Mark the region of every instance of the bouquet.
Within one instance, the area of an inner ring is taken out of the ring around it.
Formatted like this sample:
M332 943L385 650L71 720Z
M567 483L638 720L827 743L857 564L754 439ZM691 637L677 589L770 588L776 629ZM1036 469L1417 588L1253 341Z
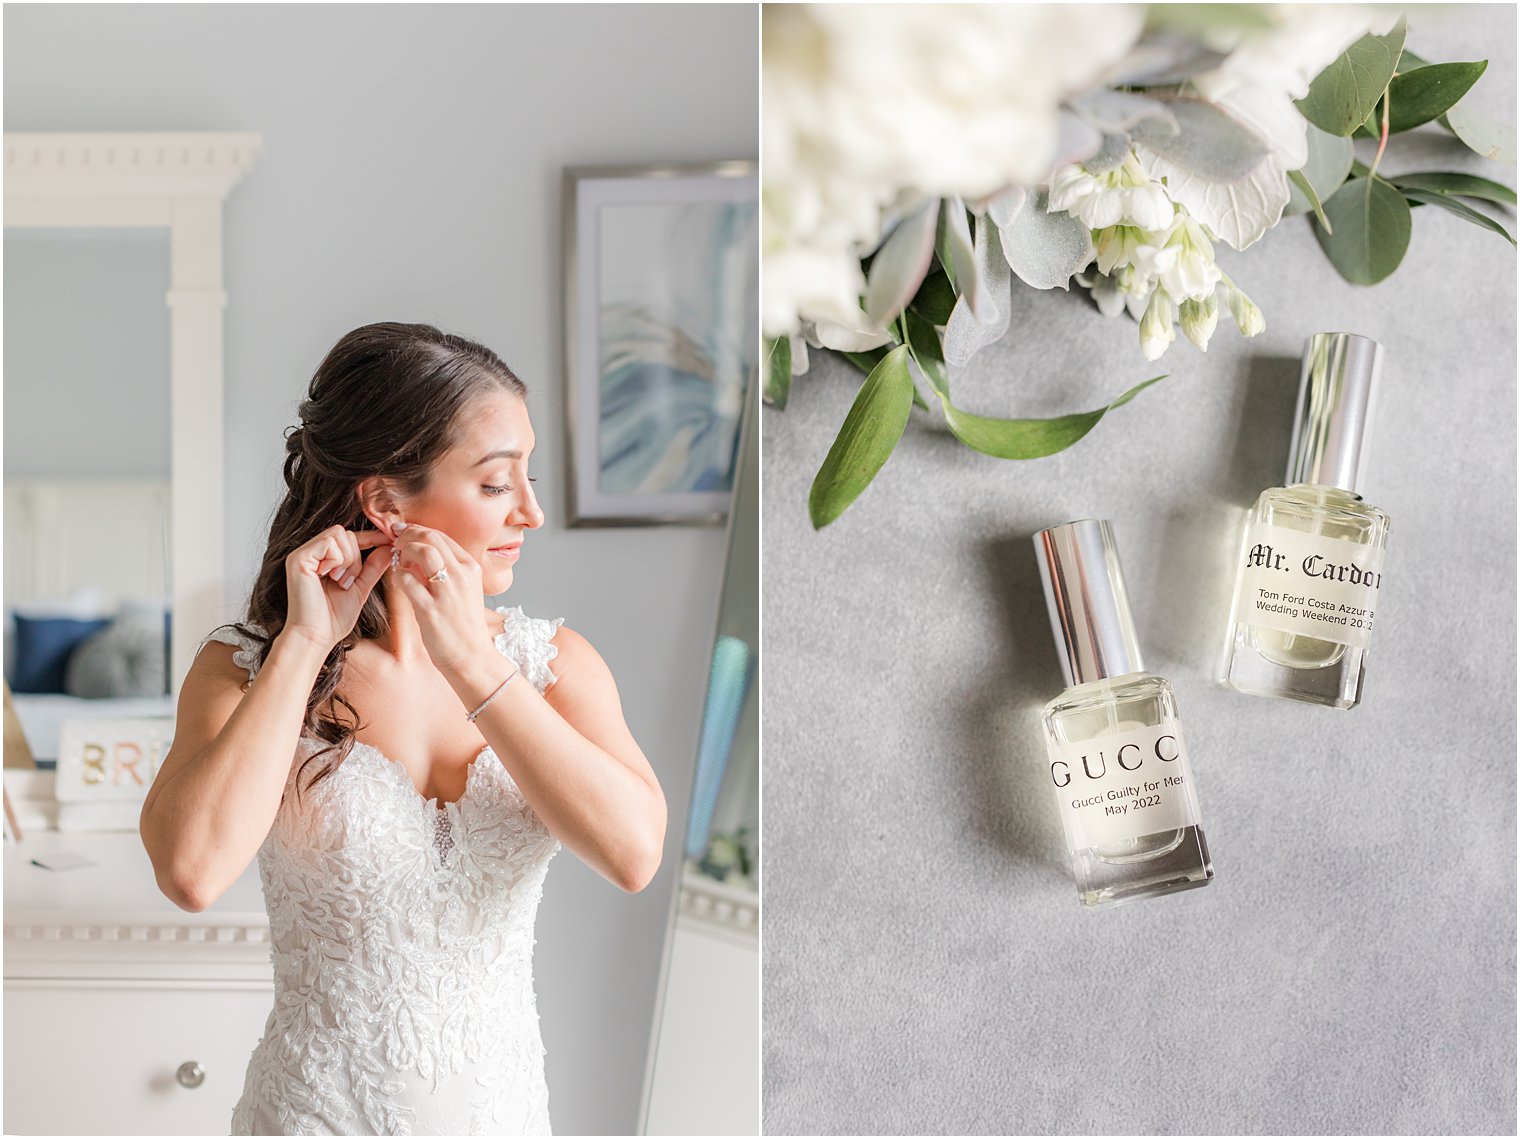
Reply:
M937 406L952 434L977 451L1003 458L1036 458L1064 449L1161 376L1133 386L1102 408L1047 420L981 417L954 405L951 373L1009 330L1014 287L1087 289L1100 315L1134 319L1141 356L1156 361L1181 336L1205 351L1224 315L1247 338L1265 329L1265 315L1215 261L1217 243L1246 251L1286 216L1307 215L1326 256L1348 283L1371 286L1394 272L1407 250L1414 208L1433 205L1516 243L1501 219L1483 211L1513 207L1516 193L1496 181L1446 170L1387 177L1378 172L1391 136L1431 123L1491 160L1514 164L1514 129L1462 106L1487 62L1429 63L1405 49L1405 21L1395 9L1361 6L1157 5L784 5L764 9L762 327L767 340L766 401L784 409L793 378L807 372L809 348L839 351L868 374L809 495L810 516L819 529L839 516L870 482L902 436L913 407ZM1364 138L1367 162L1358 161L1355 139Z

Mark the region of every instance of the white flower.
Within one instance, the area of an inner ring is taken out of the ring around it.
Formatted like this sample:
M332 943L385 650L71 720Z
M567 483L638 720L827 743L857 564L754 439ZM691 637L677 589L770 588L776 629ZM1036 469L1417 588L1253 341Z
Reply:
M1093 298L1101 314L1106 317L1114 317L1126 309L1126 295L1115 277L1099 273L1079 274L1074 278L1079 284L1090 289Z
M806 312L813 319L845 323L864 318L859 301L866 284L858 259L847 251L822 249L799 245L769 253L764 260L765 285L761 302L762 333L770 339L796 330L798 311Z
M1094 236L1098 271L1103 274L1112 274L1116 267L1132 265L1138 247L1145 241L1145 233L1136 226L1114 225L1099 231Z
M1143 283L1156 283L1178 302L1188 298L1200 299L1212 293L1223 275L1215 263L1213 247L1202 227L1183 211L1179 211L1173 225L1161 235L1147 235L1148 240L1136 248L1132 260L1137 275Z
M1167 227L1172 220L1174 208L1163 187L1149 178L1131 153L1118 167L1101 174L1093 175L1078 163L1064 167L1052 177L1047 208L1051 212L1064 211L1081 220L1091 229L1098 230L1122 224L1148 230L1158 230Z
M1265 330L1265 321L1260 309L1226 276L1224 280L1227 291L1227 302L1232 317L1243 335L1250 338Z
M1190 298L1183 302L1179 310L1179 323L1183 333L1191 343L1201 350L1206 351L1208 344L1217 324L1218 316L1218 307L1216 295L1212 292L1202 300Z
M1164 353L1177 335L1173 326L1174 314L1173 304L1163 289L1158 288L1153 293L1140 324L1139 333L1142 353L1147 361L1154 361Z
M838 303L845 294L839 262L862 255L880 240L883 218L903 194L980 200L1009 186L1030 186L1045 179L1058 151L1060 103L1092 84L1137 41L1145 15L1138 5L768 5L763 19L762 218L763 326L768 337L796 331L800 316L839 321ZM793 254L802 249L826 270L824 282L811 282ZM831 313L814 309L821 297Z

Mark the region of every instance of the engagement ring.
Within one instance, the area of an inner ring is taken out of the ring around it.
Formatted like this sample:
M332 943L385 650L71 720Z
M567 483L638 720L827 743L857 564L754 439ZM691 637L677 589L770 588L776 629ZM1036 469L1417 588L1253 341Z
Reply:
M447 569L442 567L439 571L427 579L430 583L442 583L447 581Z

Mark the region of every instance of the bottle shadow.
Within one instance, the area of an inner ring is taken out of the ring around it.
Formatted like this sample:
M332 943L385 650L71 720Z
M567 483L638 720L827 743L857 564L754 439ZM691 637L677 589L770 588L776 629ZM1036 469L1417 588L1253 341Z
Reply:
M1163 533L1154 579L1168 586L1152 592L1141 617L1142 644L1155 653L1156 665L1193 667L1204 660L1212 670L1223 647L1235 582L1240 542L1249 513L1262 491L1284 483L1300 374L1300 360L1284 357L1260 357L1249 360L1239 389L1233 447L1221 452L1221 466L1201 476L1217 491L1183 508L1172 509L1160 522Z
M1256 357L1249 360L1239 396L1234 448L1223 471L1216 472L1215 485L1223 488L1228 503L1249 509L1264 489L1283 485L1292 437L1293 417L1300 382L1301 362L1297 357Z
M1001 620L988 630L985 679L964 705L974 711L967 728L983 746L964 750L982 758L968 773L973 830L1022 862L1033 863L1063 877L1070 872L1055 797L1047 776L1048 768L1039 711L1043 703L1061 690L1062 683L1031 534L995 538L981 545L979 560L985 594L998 599Z

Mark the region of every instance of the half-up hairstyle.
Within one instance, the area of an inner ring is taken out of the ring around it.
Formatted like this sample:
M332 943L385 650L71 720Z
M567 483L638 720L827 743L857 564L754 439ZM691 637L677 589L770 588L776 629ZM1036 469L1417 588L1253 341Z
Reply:
M480 344L429 325L385 322L363 326L340 338L319 366L299 410L300 424L286 432L285 494L274 515L265 552L239 632L259 643L258 664L262 666L289 613L284 563L290 552L335 523L349 530L374 529L356 492L361 480L384 475L408 497L425 491L435 463L458 442L462 422L477 399L501 389L525 398L526 387L495 353ZM373 639L389 633L388 612L377 589L365 600L353 630L335 646L324 663L309 696L303 733L326 743L301 766L333 751L338 757L314 774L306 789L337 769L350 752L360 723L357 710L339 693L347 651L360 639Z

